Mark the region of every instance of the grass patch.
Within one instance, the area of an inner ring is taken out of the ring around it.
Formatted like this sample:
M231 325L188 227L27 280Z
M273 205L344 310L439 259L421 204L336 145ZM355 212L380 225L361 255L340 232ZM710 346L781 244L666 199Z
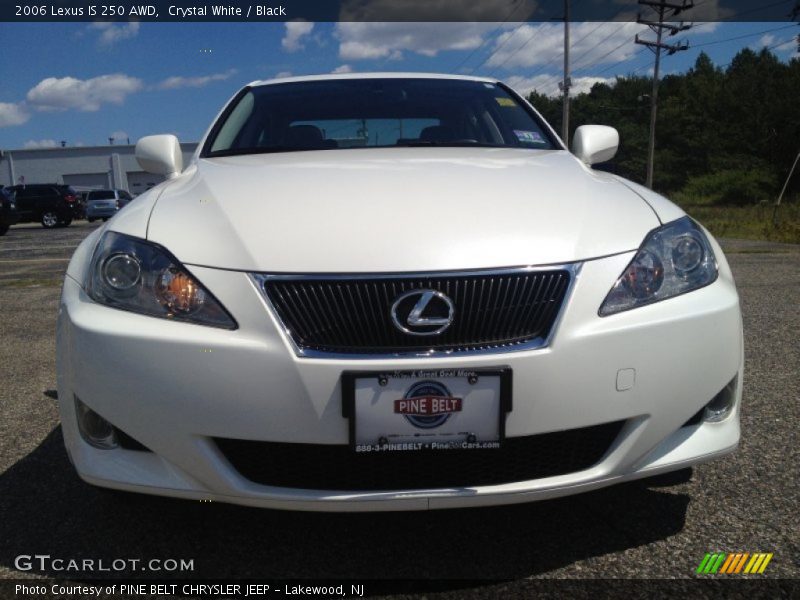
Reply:
M29 279L18 279L0 280L0 288L18 288L41 287L59 287L63 284L63 279L40 279L33 278Z
M686 212L705 226L716 238L735 238L800 244L800 204L796 202L779 205L777 213L777 222L773 223L774 204L763 204L747 206L715 206L691 204L681 205Z

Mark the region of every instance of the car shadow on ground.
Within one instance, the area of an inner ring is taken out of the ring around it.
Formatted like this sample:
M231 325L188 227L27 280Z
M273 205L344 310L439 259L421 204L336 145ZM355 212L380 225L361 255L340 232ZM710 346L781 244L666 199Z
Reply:
M107 562L119 558L194 559L194 572L178 574L183 578L223 579L330 578L444 580L512 580L538 575L580 560L644 545L674 535L683 529L689 498L686 494L656 491L639 484L626 484L567 498L506 507L403 513L332 514L277 511L109 492L87 485L77 477L66 456L60 427L55 428L32 453L28 454L0 476L0 564L16 572L15 559L20 554L45 554L66 559L101 558ZM98 575L51 572L45 574L73 579ZM144 574L119 573L123 576L148 577ZM165 573L151 573L149 577L163 577Z

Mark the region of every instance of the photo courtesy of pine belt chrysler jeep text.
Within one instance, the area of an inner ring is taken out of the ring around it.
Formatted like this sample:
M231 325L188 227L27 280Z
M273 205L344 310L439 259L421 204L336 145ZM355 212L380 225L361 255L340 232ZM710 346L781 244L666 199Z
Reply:
M168 180L138 197L81 243L69 264L59 308L57 339L58 394L65 446L80 477L91 484L130 491L282 509L337 511L412 510L518 503L570 494L677 470L730 453L738 444L743 361L743 336L738 296L729 266L716 240L678 207L649 189L590 166L612 159L620 142L616 130L595 124L576 128L571 152L531 105L494 78L392 73L296 77L251 83L229 100L184 168L179 142L169 134L139 139L135 153L142 168Z

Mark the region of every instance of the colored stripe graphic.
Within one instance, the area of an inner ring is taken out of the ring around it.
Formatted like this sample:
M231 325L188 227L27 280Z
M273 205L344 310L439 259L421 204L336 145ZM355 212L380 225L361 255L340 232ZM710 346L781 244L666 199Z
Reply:
M716 553L706 553L696 570L697 574L737 574L741 573L750 574L762 574L773 557L773 553L730 553L718 552Z
M697 573L708 574L716 574L726 558L726 553L719 552L721 553L707 553L696 570Z
M709 562L712 555L710 553L706 553L703 559L698 567L696 571L696 573L700 574L705 572L705 568Z
M739 554L728 554L726 559L721 568L719 572L723 574L729 573L731 566L737 562L740 556Z
M760 574L764 572L774 553L755 553L745 569L743 573Z
M718 557L713 565L713 566L710 571L710 573L715 574L717 573L724 560L726 556L726 553L718 553Z
M735 567L735 570L730 572L738 573L741 572L742 569L746 561L749 556L749 553L744 553L741 558L738 562Z

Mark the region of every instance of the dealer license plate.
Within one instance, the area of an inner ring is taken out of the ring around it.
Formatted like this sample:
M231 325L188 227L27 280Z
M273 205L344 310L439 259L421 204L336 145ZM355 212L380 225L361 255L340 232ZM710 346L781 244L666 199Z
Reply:
M402 451L499 448L503 437L506 411L510 410L511 369L476 370L460 369L372 372L345 372L342 378L343 412L350 420L350 439L352 448L358 452Z

